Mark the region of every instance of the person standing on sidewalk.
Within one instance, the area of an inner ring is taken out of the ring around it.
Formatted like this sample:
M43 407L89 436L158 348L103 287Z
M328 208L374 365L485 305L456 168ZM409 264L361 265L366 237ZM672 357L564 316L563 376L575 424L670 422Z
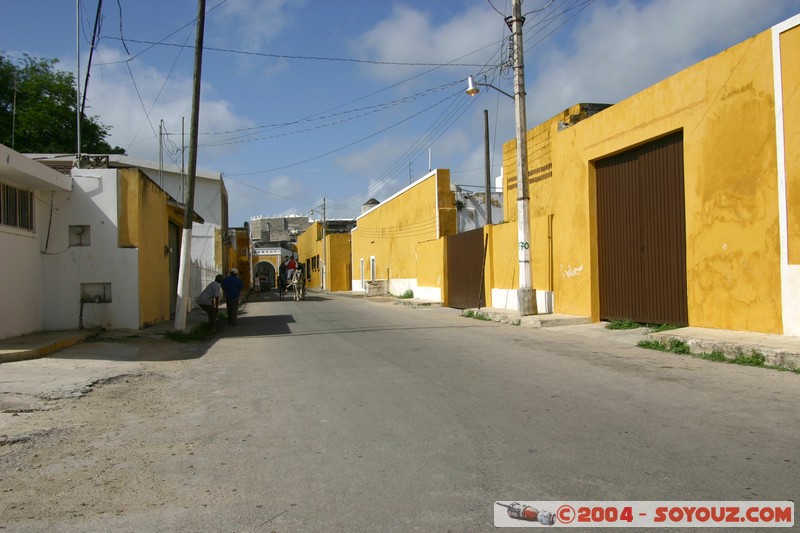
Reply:
M222 281L221 287L225 294L227 318L229 324L235 326L237 321L239 300L243 284L241 280L238 276L238 268L232 268L229 276Z
M214 281L210 282L197 298L197 304L208 314L208 326L212 332L215 328L216 318L217 318L220 299L222 294L221 283L225 278L219 273Z

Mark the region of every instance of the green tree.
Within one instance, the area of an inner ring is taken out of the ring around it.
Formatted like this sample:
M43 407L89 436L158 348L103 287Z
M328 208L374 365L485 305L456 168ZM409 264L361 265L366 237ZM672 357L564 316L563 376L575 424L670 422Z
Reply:
M22 153L44 153L75 154L77 146L75 78L73 74L55 69L56 59L37 59L27 56L18 62L0 53L0 142ZM102 124L96 116L83 116L81 120L81 151L85 153L112 154L125 154L124 148L111 147L106 140L111 128Z

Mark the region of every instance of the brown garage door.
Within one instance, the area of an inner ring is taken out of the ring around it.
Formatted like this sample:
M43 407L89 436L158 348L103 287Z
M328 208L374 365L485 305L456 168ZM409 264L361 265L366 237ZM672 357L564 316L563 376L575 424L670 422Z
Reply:
M600 316L603 320L629 319L644 323L665 323L688 326L686 271L685 216L682 132L657 140L624 153L596 162L597 197Z
M482 228L446 237L447 257L447 300L449 307L461 309L475 308L484 306L483 290L481 286L483 267L483 252L484 246L483 237L484 233Z

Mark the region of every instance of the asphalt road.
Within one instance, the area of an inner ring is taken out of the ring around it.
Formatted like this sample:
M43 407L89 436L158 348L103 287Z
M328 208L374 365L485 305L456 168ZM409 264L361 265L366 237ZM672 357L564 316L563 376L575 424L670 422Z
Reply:
M202 355L170 364L149 357L146 373L102 386L72 407L72 419L84 424L4 452L1 485L16 498L14 509L0 507L0 526L10 531L494 531L495 501L564 500L791 500L800 488L800 375L722 364L637 348L631 333L607 331L594 325L538 330L464 318L451 309L416 309L359 299L310 294L305 302L262 300L248 303L236 327L226 327ZM27 493L31 499L63 498L70 503L37 513L35 501L21 512L19 499Z

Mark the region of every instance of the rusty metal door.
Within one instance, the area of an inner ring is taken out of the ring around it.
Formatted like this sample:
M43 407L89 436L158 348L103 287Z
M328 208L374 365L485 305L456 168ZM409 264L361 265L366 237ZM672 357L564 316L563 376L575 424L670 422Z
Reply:
M483 240L484 230L481 228L470 231L446 237L447 271L447 300L449 307L462 309L482 307L485 303L481 284L484 264L483 257L484 244Z
M600 316L603 320L630 319L642 323L688 325L686 261L685 214L682 132L654 141L619 155L598 161L596 165Z

